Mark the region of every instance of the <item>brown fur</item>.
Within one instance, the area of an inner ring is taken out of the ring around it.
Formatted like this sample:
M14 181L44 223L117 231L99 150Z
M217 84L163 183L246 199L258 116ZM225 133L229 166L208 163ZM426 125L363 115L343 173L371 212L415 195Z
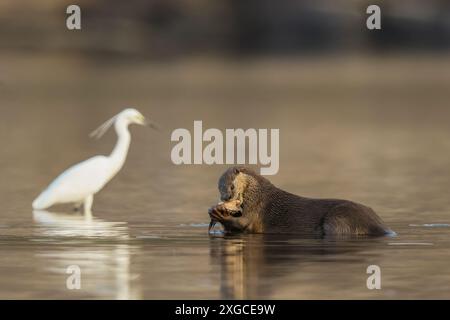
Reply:
M226 232L269 233L299 233L317 236L364 235L378 236L387 234L391 232L374 211L370 208L352 201L335 199L315 199L298 196L282 190L274 186L270 181L251 170L244 167L232 167L225 172L219 180L219 189L222 201L229 201L240 200L242 215L238 217L229 214L223 204L212 207L209 211L212 221L219 221L224 227Z

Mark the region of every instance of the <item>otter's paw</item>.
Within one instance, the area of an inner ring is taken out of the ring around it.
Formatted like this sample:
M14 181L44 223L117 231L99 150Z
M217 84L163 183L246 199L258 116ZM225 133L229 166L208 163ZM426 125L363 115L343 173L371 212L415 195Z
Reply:
M213 207L212 207L208 210L211 220L222 223L229 221L232 217L230 213L225 206L221 205L217 205Z

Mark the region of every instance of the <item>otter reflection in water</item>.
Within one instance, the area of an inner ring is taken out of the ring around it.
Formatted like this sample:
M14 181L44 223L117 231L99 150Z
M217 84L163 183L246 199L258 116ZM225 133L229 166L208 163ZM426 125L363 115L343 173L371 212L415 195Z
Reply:
M383 222L379 216L370 208L361 204L346 200L332 199L315 199L298 196L275 187L270 181L251 170L243 167L232 167L223 174L219 181L219 188L221 199L227 203L238 203L241 208L231 211L223 202L209 209L209 214L213 223L220 222L227 233L239 232L254 233L303 234L319 236L363 235L378 236L394 234ZM239 211L239 216L233 213Z
M383 239L372 240L360 246L355 245L352 241L320 238L314 239L306 239L293 235L259 234L247 234L218 237L211 235L210 250L211 263L220 269L220 293L222 299L265 299L293 297L302 298L314 297L319 292L318 296L323 296L324 291L333 293L340 292L344 288L350 288L353 293L359 289L367 291L364 286L366 277L365 269L373 259L378 261L379 257L373 254L359 260L351 261L362 250L368 250L368 244L372 244L374 249ZM338 276L339 272L348 271L353 269L356 276L342 278ZM312 289L318 291L313 294Z

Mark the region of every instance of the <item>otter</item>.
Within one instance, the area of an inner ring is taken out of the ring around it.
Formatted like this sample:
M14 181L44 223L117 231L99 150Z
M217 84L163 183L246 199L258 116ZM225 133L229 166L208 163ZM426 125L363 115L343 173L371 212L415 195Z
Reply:
M347 200L333 199L317 199L298 196L277 188L267 179L245 167L231 167L220 177L218 186L222 202L210 208L208 212L211 219L211 228L216 221L223 225L225 233L250 233L305 234L322 237L327 236L343 236L347 235L368 236L379 236L394 234L384 223L378 215L370 208L364 205Z

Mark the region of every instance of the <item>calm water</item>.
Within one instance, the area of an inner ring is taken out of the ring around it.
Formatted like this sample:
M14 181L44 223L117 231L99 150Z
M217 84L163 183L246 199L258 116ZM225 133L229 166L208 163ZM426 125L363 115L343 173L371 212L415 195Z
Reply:
M437 65L434 59L313 61L288 64L269 61L249 65L191 62L162 65L135 64L100 65L72 59L6 56L0 80L0 133L3 142L0 163L0 298L60 298L128 299L192 298L197 299L283 298L294 299L312 298L339 299L450 298L450 170L450 118L449 61L442 59ZM270 179L278 186L303 196L348 198L372 206L399 236L391 238L334 240L309 239L293 236L250 235L229 237L207 235L208 208L217 201L216 181L226 166L174 166L170 160L170 132L176 128L192 128L193 120L203 120L204 128L280 128L280 172ZM94 219L89 220L63 206L44 212L31 212L31 201L55 176L70 165L95 154L110 153L116 137L112 132L99 141L90 140L87 133L125 106L135 106L162 126L160 133L137 127L132 128L132 145L125 168L94 200ZM382 290L368 290L366 268L373 264L381 266ZM82 270L82 290L68 290L66 268L77 264Z

